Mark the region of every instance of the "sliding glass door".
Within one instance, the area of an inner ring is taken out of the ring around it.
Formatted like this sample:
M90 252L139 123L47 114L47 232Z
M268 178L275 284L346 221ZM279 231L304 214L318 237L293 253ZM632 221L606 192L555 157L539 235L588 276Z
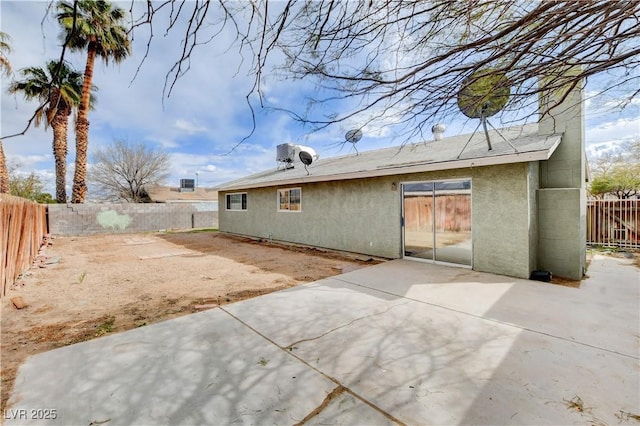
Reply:
M471 209L471 180L453 180L448 181L411 182L403 184L403 241L405 257L415 258L447 263L451 263L472 266Z

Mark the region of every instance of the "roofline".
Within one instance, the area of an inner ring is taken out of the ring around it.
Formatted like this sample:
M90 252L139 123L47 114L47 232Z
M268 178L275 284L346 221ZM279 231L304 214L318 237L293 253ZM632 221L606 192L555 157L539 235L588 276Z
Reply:
M219 192L225 192L239 190L311 183L376 177L425 172L467 168L506 164L548 160L555 151L561 141L559 134L557 139L550 148L546 149L519 153L506 154L497 156L483 157L450 161L423 163L412 165L398 165L380 166L375 170L371 170L316 176L312 175L259 183L241 185L227 185L219 188Z

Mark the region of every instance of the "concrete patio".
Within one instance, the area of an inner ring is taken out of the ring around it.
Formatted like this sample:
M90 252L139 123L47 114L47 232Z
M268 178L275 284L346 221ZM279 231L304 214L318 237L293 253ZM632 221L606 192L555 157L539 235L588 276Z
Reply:
M38 424L82 425L271 424L414 424L639 424L634 417L640 415L640 272L625 260L596 256L579 289L403 260L391 261L317 282L33 356L20 369L5 418L5 425Z

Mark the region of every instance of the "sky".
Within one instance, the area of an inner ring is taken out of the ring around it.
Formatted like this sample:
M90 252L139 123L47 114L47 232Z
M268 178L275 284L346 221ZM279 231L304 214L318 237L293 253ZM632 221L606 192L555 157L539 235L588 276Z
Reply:
M156 35L147 58L142 62L147 40L145 32L134 32L133 54L121 64L106 66L97 59L93 83L98 87L96 109L90 112L89 174L93 150L107 146L117 139L138 143L167 152L171 163L167 185L178 186L181 178L197 179L199 187L214 187L231 180L276 167L276 146L284 142L312 146L322 159L355 152L352 146L342 143L348 127L338 125L313 133L285 113L263 108L254 100L256 128L251 137L238 146L240 141L251 133L252 121L246 98L254 80L248 75L247 64L231 45L232 35L224 32L215 42L200 46L194 52L189 71L177 82L170 96L162 98L165 76L179 55L180 39L178 32L163 38L163 26L157 24ZM20 69L30 66L44 66L45 62L59 57L61 49L57 22L47 12L48 1L0 1L0 23L3 31L11 36L12 52L8 55L15 75L2 78L0 134L9 166L21 173L35 173L41 177L47 192L54 193L55 181L51 129L30 128L23 137L3 138L23 131L38 105L35 101L27 102L19 95L8 95L7 88ZM616 95L606 98L588 99L585 103L587 151L592 154L618 149L622 142L640 137L640 101L620 112L611 109ZM276 75L266 75L263 86L266 104L279 108L304 109L306 95L316 90L310 82L278 79ZM401 144L387 131L366 129L356 148L359 152ZM461 115L448 121L445 136L472 132L476 126ZM73 126L70 121L67 191L70 196L75 156ZM85 54L69 52L66 57L79 71L84 70ZM587 83L587 97L599 90L598 81L616 77L605 76ZM127 11L131 4L113 2Z

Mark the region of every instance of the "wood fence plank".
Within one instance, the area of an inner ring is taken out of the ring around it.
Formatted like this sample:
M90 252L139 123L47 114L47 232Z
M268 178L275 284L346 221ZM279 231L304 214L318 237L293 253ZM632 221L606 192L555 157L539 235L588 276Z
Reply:
M613 247L640 248L640 200L636 199L618 199L614 200L588 200L587 205L587 244Z
M4 194L0 194L0 242L1 246L0 267L0 297L4 296L8 287L14 283L17 278L33 261L43 241L44 236L48 231L46 227L46 206L42 205L17 197Z

